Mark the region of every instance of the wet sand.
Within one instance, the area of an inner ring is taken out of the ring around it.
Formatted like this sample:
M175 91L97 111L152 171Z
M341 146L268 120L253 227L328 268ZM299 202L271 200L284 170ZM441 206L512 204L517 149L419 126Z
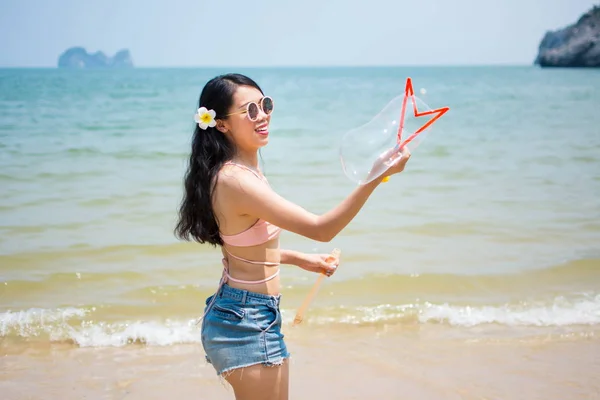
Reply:
M328 340L331 334L324 331L296 331L288 335L288 344L292 353L290 393L291 399L493 399L600 399L600 340L596 337L545 341L544 337L528 340L482 340L446 339L417 332L399 333L393 330L354 328L351 333L336 332L335 340ZM145 399L233 399L232 390L216 376L212 367L204 362L201 345L177 345L162 347L132 345L122 348L78 348L68 344L8 346L0 343L0 392L4 400L23 399Z

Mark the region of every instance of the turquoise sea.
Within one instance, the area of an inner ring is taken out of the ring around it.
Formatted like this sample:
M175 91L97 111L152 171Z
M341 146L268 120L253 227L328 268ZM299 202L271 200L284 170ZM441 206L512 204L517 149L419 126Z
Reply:
M394 97L403 93L406 76L410 76L420 97L431 107L450 107L412 157L406 171L378 188L356 219L330 243L319 243L284 232L280 246L308 252L342 249L342 263L336 275L325 282L307 314L306 325L323 330L367 326L374 330L395 326L436 326L448 335L472 337L596 337L600 331L600 70L547 70L531 67L376 67L370 68L302 68L236 69L254 78L275 101L269 145L261 151L264 171L275 191L317 214L327 211L352 191L355 185L344 175L338 154L343 133L370 120ZM200 342L196 318L201 314L204 299L216 289L221 272L220 251L206 245L177 242L172 232L182 191L182 182L200 89L209 78L230 69L137 69L127 70L67 71L55 69L0 69L0 345L9 347L59 342L82 347L125 346L136 341L154 346ZM282 272L284 323L289 323L317 276L287 265Z

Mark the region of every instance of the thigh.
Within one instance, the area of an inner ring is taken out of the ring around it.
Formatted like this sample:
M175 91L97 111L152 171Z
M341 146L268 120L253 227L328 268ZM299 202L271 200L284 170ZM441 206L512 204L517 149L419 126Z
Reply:
M236 400L288 400L289 382L289 363L287 359L280 365L266 366L260 364L242 368L236 369L225 374L225 378L234 390Z

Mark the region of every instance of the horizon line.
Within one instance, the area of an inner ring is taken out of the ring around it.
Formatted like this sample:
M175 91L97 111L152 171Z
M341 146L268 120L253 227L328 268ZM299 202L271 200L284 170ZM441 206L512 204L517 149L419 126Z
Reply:
M314 68L412 68L425 67L429 68L434 67L495 67L499 66L512 67L522 67L527 66L536 67L533 61L530 63L487 63L465 64L458 63L440 64L316 64L312 65L304 64L282 64L260 65L162 65L145 65L126 67L119 67L113 68L109 67L89 68L63 68L55 66L0 65L0 69L50 69L73 70L121 70L144 69L244 69L259 69Z

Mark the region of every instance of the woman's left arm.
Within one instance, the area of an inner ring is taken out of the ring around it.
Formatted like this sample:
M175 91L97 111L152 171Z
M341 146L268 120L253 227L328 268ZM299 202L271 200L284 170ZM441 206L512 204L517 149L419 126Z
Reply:
M291 250L286 250L282 249L280 254L280 260L281 264L295 265L310 272L323 273L330 277L335 272L340 260L328 261L330 254L308 254Z
M281 249L280 252L280 260L281 264L294 265L298 266L297 265L301 263L301 259L302 253L295 251L291 250Z

